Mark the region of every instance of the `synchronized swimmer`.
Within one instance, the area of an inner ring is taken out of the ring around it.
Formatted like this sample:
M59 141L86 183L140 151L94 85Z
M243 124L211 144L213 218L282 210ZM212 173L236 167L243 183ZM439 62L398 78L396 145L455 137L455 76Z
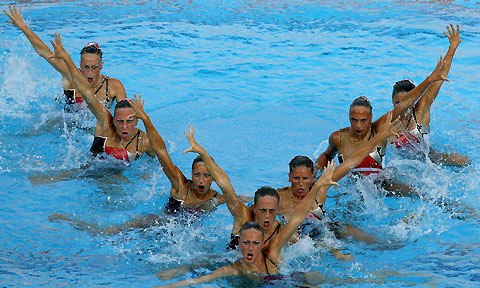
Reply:
M94 42L90 42L83 47L80 53L81 57L80 64L80 71L82 75L94 92L93 94L97 100L107 107L111 106L116 99L117 103L126 98L125 88L120 80L100 74L103 67L102 59L103 55L98 43ZM39 56L43 58L55 69L62 75L62 84L67 104L82 103L83 99L76 91L74 81L71 77L68 68L62 59L55 58L51 58L52 52L48 46L30 29L23 19L21 12L21 8L17 9L15 5L9 5L9 13L4 9L4 13L10 18L10 22L24 33Z
M145 111L141 96L134 94L133 99L127 99L124 87L119 80L100 74L103 64L102 51L97 43L88 43L81 51L80 68L77 68L71 57L64 48L60 34L55 34L55 40L51 42L54 52L25 24L21 12L15 5L9 5L9 11L4 11L14 25L24 33L37 53L61 73L64 91L68 104L84 102L96 118L94 139L90 150L95 157L112 157L127 163L134 161L144 154L158 158L161 168L171 184L170 195L162 215L149 215L136 218L123 224L102 229L59 213L50 215L49 220L66 220L80 228L96 232L111 234L130 229L160 225L165 218L180 214L188 218L198 213L207 213L225 202L233 218L233 227L228 248L240 250L241 258L232 264L224 266L198 278L179 281L162 287L178 287L213 281L218 278L233 275L241 275L252 277L277 274L282 261L282 248L289 243L295 243L299 238L308 236L317 240L318 235L308 230L309 221L326 224L338 238L349 237L368 243L374 241L373 237L358 228L326 221L326 208L327 190L348 174L376 177L383 168L383 162L388 142L392 146L420 154L426 151L433 162L445 165L462 166L468 165L471 161L464 155L439 153L427 146L430 121L430 108L449 72L453 57L461 41L459 26L449 25L444 33L449 40L450 45L445 57L441 57L432 73L416 87L410 79L396 82L392 95L393 109L373 122L372 105L364 95L354 100L349 108L350 126L334 132L330 135L328 148L313 162L308 156L296 156L289 163L289 186L277 189L267 186L257 189L251 206L247 206L248 197L238 196L227 174L195 139L193 127L185 134L190 146L184 153L194 152L199 155L193 160L190 179L174 164L167 150L165 143ZM411 187L380 177L375 181L387 190L402 194L408 194ZM339 260L352 260L353 256L344 254L333 248L329 249ZM143 121L146 133L136 127L139 119ZM223 195L210 187L215 180ZM115 99L117 102L112 115L108 109ZM337 154L340 165L336 166L332 160ZM324 172L315 180L315 175L320 171Z

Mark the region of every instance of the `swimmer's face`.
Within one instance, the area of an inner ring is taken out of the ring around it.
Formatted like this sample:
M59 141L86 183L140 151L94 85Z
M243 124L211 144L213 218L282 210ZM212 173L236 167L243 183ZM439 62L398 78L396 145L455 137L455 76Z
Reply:
M279 204L277 198L270 196L264 196L259 198L255 204L254 209L255 220L264 230L268 230L270 226L274 223L277 213L278 206Z
M213 180L213 178L208 171L204 163L202 162L198 162L193 166L192 173L192 180L196 191L201 194L205 193L209 190Z
M305 197L309 191L312 183L314 179L311 169L305 166L300 166L292 169L292 170L289 174L289 181L291 184L291 189L295 197L301 198Z
M82 55L80 63L80 70L83 75L87 80L91 86L97 82L99 78L101 70L103 67L103 63L99 55L95 54L88 53Z
M122 108L116 109L113 119L114 126L117 134L121 139L126 140L133 136L135 132L135 128L138 122L137 118L133 116L135 112L132 108L126 107L128 108Z
M249 230L244 230L240 236L240 246L242 254L244 261L248 264L254 263L257 259L261 252L263 247L263 236L261 232L255 229L247 229Z
M370 128L372 117L371 111L369 108L362 106L354 106L350 108L349 119L350 117L351 128L354 133L358 136L365 136L368 132Z

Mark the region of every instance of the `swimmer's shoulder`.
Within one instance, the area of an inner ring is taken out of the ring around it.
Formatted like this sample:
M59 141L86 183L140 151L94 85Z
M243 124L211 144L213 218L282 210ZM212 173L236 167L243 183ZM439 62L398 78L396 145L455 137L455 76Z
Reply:
M346 127L339 130L335 131L330 135L329 140L330 145L334 144L337 148L340 145L342 136L347 135L350 130L350 127Z
M287 187L278 188L277 191L278 195L279 193L280 198L280 202L282 202L282 198L285 199L289 199L288 195L289 193L290 186L285 186Z
M123 84L120 80L108 76L104 76L108 79L109 83L109 95L113 96L108 98L115 98L117 102L117 103L122 100L126 98L126 92Z

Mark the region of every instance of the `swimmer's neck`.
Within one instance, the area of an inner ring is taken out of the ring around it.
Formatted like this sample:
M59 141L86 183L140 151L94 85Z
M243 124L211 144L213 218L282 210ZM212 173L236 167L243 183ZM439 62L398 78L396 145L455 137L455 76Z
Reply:
M89 83L92 89L97 90L101 84L100 84L102 81L104 77L102 74L99 74L99 75L96 81L94 82L96 83Z
M123 138L117 135L120 140L120 144L123 148L124 147L126 143L130 142L134 137L137 137L138 128L135 128L134 133L131 133L127 139L123 139Z
M354 132L354 130L350 129L349 137L352 142L355 143L359 143L364 141L367 139L371 132L371 128L369 128L364 134L360 134L360 135Z
M246 263L244 258L242 258L242 270L244 270L244 272L257 273L264 273L263 269L265 260L263 253L260 253L254 263Z
M269 226L268 229L264 229L264 233L267 238L271 236L274 232L276 228L279 224L279 223L276 219L271 223L273 224ZM264 243L265 245L265 242Z
M213 190L209 188L209 190L207 192L203 193L199 193L195 187L192 191L195 197L196 198L201 201L207 201L213 197Z

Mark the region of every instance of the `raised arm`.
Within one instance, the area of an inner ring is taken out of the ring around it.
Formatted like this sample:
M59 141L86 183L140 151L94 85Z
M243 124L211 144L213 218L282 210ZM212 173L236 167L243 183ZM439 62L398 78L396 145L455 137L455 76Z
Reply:
M165 288L182 287L189 286L194 284L203 283L207 283L219 278L225 277L233 275L238 275L238 270L233 267L233 265L228 265L230 266L225 266L218 269L209 274L193 279L188 279L177 282L162 286L157 286L153 288L161 288L159 287Z
M449 81L448 79L442 76L442 72L445 62L442 56L441 57L432 73L422 82L414 89L407 93L404 98L393 110L392 119L396 119L399 116L405 114L408 108L413 106L422 95L429 86L431 84L436 81ZM381 125L385 120L387 115L385 114L375 121L374 125ZM376 131L379 129L375 129Z
M456 50L461 42L460 37L459 25L457 23L457 28L456 32L453 24L450 24L450 26L446 26L448 33L444 31L443 33L446 35L449 40L450 45L444 59L445 63L441 73L443 77L447 77L450 69L454 54L455 54ZM423 96L420 98L415 106L416 111L415 111L417 115L422 115L430 111L430 107L436 98L441 87L444 81L437 81L432 83Z
M134 94L134 100L132 106L135 111L136 115L135 116L143 121L149 141L150 148L157 156L162 167L164 172L171 183L172 187L177 191L179 191L181 186L188 180L186 178L178 167L174 165L168 152L165 143L163 139L159 134L144 109L144 102L141 98L141 95L138 95Z
M68 69L66 65L62 59L54 58L50 58L52 52L48 46L31 30L25 22L22 16L21 11L21 7L17 8L14 4L9 6L9 12L3 10L6 15L10 18L10 23L11 23L23 32L35 50L37 54L43 58L54 67L57 71L61 73L63 78L69 79L69 74Z
M110 113L108 109L98 101L94 94L94 92L88 82L74 63L71 57L64 48L62 43L62 39L60 34L55 34L55 43L51 39L50 41L54 49L54 53L48 57L63 60L67 67L70 77L73 81L75 86L80 93L90 109L95 116L97 120L97 128L104 129L111 129L111 124L112 118Z
M214 179L217 184L221 189L226 202L227 206L231 213L235 221L240 222L248 221L250 219L246 219L249 212L249 208L240 200L235 191L230 181L228 176L223 169L218 166L202 146L197 143L194 137L194 131L193 126L190 126L189 133L185 132L185 134L190 144L190 148L183 153L191 152L198 153L202 158L207 169Z
M308 213L313 205L315 199L321 187L325 186L329 187L333 185L338 185L338 183L332 181L332 175L336 164L332 161L330 161L327 166L322 175L315 183L311 190L295 209L295 210L284 229L283 229L274 237L270 240L267 247L269 256L278 257L283 246L291 239L294 234L296 230L305 220Z

